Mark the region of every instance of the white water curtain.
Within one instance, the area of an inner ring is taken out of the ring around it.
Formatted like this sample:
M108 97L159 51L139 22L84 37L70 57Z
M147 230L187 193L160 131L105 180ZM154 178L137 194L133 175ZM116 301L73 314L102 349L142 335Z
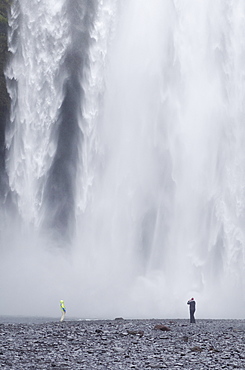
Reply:
M93 1L92 17L81 16L81 29L87 41L81 40L72 45L72 17L65 2L34 1L30 8L27 1L14 2L10 24L19 28L19 44L9 43L14 55L7 70L7 76L16 80L15 89L9 87L12 100L11 129L7 136L7 167L10 187L15 196L18 211L23 221L36 227L37 234L31 234L31 247L9 255L8 262L12 267L10 280L13 287L16 254L21 253L23 263L31 271L43 297L56 297L60 293L76 315L104 317L113 315L141 317L184 317L186 313L186 301L192 296L196 297L199 316L204 317L241 317L245 301L244 290L245 258L244 221L245 157L244 144L245 6L244 1L220 0L157 0ZM57 147L56 139L60 128L57 120L65 93L63 87L69 75L60 69L64 58L71 49L74 53L79 49L84 61L79 67L79 82L82 93L77 109L77 125L81 134L78 144L76 176L70 180L74 187L74 202L75 232L71 236L67 256L59 249L54 256L40 246L41 223L45 216L42 212L43 192ZM48 281L38 283L38 275L44 269ZM22 294L26 294L26 274L22 275L23 283ZM62 268L65 276L59 286L59 273ZM229 303L236 299L236 307ZM32 271L32 262L38 272Z

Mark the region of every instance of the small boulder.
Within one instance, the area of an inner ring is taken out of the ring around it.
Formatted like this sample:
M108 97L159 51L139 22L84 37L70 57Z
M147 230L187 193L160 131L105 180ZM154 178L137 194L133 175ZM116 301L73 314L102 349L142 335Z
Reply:
M201 352L202 350L202 348L198 346L195 346L189 349L193 352Z
M212 346L211 347L210 346L208 350L211 351L215 352L219 352L221 351L216 348Z
M140 337L142 337L144 335L144 331L139 330L141 331L137 331L127 330L127 333L132 335L136 335Z
M166 331L170 331L171 329L170 328L166 326L161 324L158 324L154 326L154 329L157 330Z
M99 334L104 332L102 331L104 330L99 329L96 329L95 332Z

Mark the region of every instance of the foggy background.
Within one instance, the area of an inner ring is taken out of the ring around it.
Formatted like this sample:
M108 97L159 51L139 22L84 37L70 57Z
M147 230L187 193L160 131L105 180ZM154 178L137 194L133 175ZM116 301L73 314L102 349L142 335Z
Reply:
M194 296L197 302L197 318L242 318L245 301L244 290L245 255L244 242L244 185L245 181L244 130L244 62L245 4L241 1L153 0L110 0L98 1L34 0L31 9L27 0L14 0L9 20L9 48L12 54L6 70L7 87L11 98L11 110L6 133L6 174L8 181L1 209L0 315L34 315L59 317L59 299L65 300L67 316L83 318L145 317L188 318L187 300Z

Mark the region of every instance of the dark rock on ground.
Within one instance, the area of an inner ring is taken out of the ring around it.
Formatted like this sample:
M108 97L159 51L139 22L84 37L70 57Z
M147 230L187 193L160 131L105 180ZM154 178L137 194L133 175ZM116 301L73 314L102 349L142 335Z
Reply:
M166 331L170 331L171 329L170 328L166 326L161 324L156 324L158 325L155 325L154 329L157 330Z
M127 333L133 335L137 335L141 337L144 335L144 331L140 330L139 331L131 330L127 330Z

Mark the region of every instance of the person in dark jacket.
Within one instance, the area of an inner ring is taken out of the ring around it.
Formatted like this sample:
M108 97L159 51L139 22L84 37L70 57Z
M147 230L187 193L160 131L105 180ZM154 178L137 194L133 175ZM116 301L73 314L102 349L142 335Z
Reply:
M192 299L188 300L187 304L189 305L190 313L190 323L195 323L195 319L194 315L196 306L196 302L195 302L194 298L190 298Z

